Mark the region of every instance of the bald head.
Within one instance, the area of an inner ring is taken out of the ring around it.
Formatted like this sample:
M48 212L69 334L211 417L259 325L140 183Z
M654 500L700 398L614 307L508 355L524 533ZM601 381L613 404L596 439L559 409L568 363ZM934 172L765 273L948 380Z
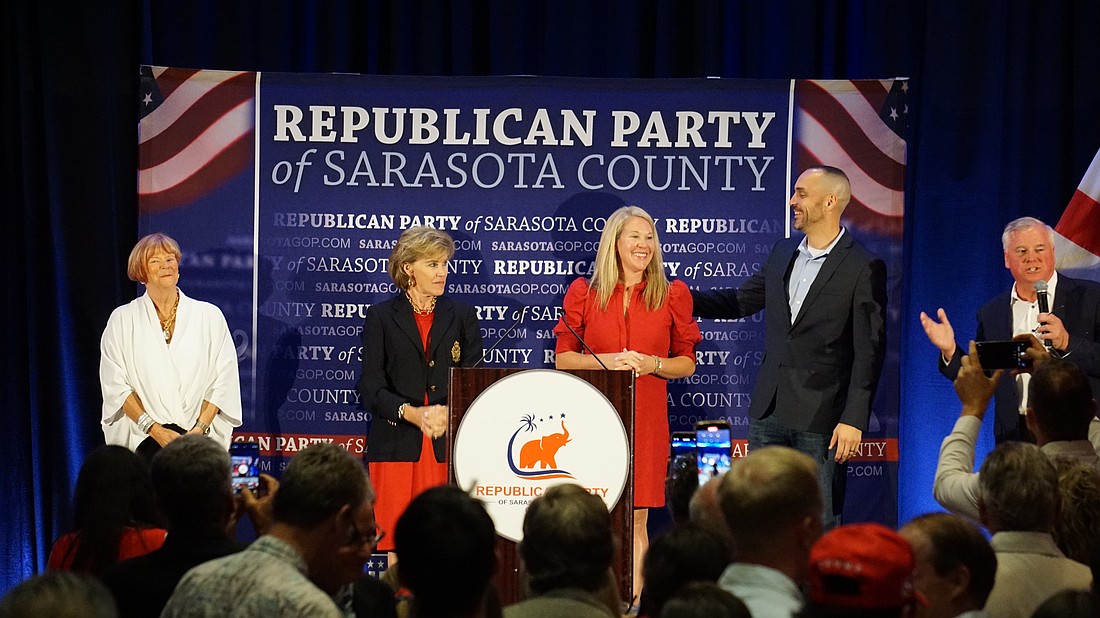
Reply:
M831 194L837 196L837 210L842 212L851 200L851 185L848 177L841 169L830 166L818 166L807 169L805 173L810 173L816 176L820 179L822 189Z

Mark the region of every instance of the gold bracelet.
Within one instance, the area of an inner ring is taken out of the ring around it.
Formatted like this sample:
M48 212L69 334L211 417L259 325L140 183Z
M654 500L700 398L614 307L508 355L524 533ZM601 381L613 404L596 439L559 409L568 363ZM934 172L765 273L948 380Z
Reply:
M662 363L660 359L657 355L653 355L654 360L655 364L655 368L653 372L654 375L658 375L662 369Z

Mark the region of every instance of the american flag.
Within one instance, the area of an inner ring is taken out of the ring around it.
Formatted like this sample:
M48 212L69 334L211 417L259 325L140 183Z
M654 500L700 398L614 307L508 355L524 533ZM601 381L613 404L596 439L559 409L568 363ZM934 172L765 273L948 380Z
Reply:
M903 228L906 146L904 135L908 120L908 80L825 81L797 80L795 87L796 115L796 145L795 160L798 171L817 165L828 165L840 168L849 176L853 192L852 199L844 213L845 222L865 230L892 237L900 237Z
M1100 281L1100 151L1098 151L1088 168L1055 229L1055 252L1058 270L1076 277Z
M201 70L142 66L141 70L139 138L139 168L138 179L139 207L142 212L160 211L191 203L253 165L254 97L257 77L255 73Z

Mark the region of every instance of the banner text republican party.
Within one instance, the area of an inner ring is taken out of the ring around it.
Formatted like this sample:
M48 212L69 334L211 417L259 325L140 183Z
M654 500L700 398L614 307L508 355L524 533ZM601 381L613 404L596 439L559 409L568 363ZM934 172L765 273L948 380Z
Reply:
M446 294L476 306L487 351L486 367L553 368L554 327L566 288L574 278L589 276L606 216L624 204L638 205L655 217L668 276L696 288L736 286L758 269L775 241L791 233L787 206L792 180L805 166L823 163L838 166L850 174L854 196L843 221L853 235L888 262L890 284L890 348L869 431L850 471L848 519L892 522L896 518L897 354L907 86L905 81L607 80L526 77L438 78L252 73L143 67L139 183L142 233L162 230L182 242L181 289L223 308L238 345L246 419L235 438L259 441L272 471L311 441L333 440L360 454L369 438L371 412L356 392L365 308L399 293L387 274L388 256L402 230L421 224L447 230L457 242ZM671 381L667 403L672 431L689 430L697 420L727 418L735 430L735 454L744 454L748 404L763 351L763 315L732 321L703 321L695 376Z

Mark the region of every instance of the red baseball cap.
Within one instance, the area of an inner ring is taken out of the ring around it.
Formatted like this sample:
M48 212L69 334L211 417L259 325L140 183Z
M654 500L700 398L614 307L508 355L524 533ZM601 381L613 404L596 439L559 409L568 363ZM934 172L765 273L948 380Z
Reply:
M913 601L926 606L927 602L914 588L913 573L915 564L913 552L907 541L893 530L874 522L839 526L823 535L811 549L809 578L811 603L827 607L862 609L884 609L902 607Z

